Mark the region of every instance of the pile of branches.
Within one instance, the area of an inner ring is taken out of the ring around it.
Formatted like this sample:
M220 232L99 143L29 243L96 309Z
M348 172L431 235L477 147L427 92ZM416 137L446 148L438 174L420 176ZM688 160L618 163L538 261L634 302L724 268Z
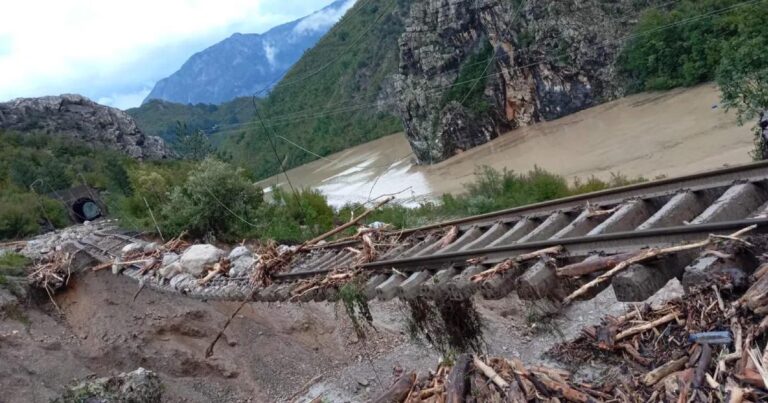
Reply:
M43 259L35 265L34 269L28 276L28 282L30 286L44 290L50 294L66 286L71 276L71 265L73 257L70 253L62 252L57 252Z
M413 372L400 375L388 389L372 401L376 403L392 402L405 403L470 402L554 402L560 401L593 402L611 398L609 394L590 385L573 381L571 373L567 371L540 366L525 366L519 359L492 358L485 360L477 356L462 353L452 366L441 362L436 371L421 375Z
M768 317L764 316L768 302L768 265L763 265L752 277L747 291L735 287L712 285L693 292L683 298L674 299L654 309L646 305L635 309L620 317L606 316L600 325L583 329L583 335L574 341L556 346L548 353L553 357L573 365L592 361L620 368L620 379L605 387L609 395L616 397L636 396L645 402L664 401L731 402L768 400ZM718 284L723 284L723 279L719 279Z
M28 283L31 287L44 290L57 308L58 308L53 298L55 292L67 286L72 274L71 267L73 255L65 252L57 251L56 253L49 255L37 263L32 271L27 278Z

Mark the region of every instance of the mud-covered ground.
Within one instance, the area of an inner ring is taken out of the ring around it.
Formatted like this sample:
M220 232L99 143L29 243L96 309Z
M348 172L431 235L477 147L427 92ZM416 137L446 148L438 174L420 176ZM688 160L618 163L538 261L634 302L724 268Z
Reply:
M246 307L229 328L210 359L203 358L205 349L234 308L233 303L203 302L144 290L132 301L138 285L127 278L103 271L86 273L75 278L66 291L56 296L59 312L43 297L34 298L12 314L3 314L0 320L0 402L46 402L59 395L74 382L88 377L113 375L141 367L157 372L165 385L164 400L172 402L251 402L307 401L321 394L327 401L350 402L364 401L390 384L394 368L432 368L440 357L427 347L415 344L404 334L401 309L398 302L371 303L376 329L365 342L354 335L343 313L328 303L311 303L302 305L254 303ZM536 309L512 296L499 301L478 301L478 307L486 322L485 334L489 352L495 355L516 355L528 362L540 361L540 354L564 337L574 337L582 326L596 321L605 314L621 312L626 306L616 302L609 289L594 300L573 305L554 322L542 321Z

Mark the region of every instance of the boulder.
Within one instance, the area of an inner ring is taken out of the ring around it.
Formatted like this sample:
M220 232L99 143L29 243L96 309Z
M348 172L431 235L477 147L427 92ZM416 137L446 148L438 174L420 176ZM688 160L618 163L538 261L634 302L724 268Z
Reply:
M197 277L202 275L207 267L211 267L223 257L225 256L225 252L222 250L210 244L202 244L200 245L194 245L187 249L180 258L180 262L185 272Z
M231 251L228 257L231 263L237 260L241 257L247 255L251 255L252 253L247 247L243 246L238 246Z
M72 402L114 402L157 403L162 401L163 384L157 374L142 367L128 373L123 373L114 377L104 377L82 382L67 390L61 398L55 401Z
M250 256L242 256L236 260L231 262L231 265L229 275L231 277L242 277L248 273L250 268L252 267L256 260Z
M136 242L124 246L121 250L121 255L124 257L135 254L141 252L143 252L145 245L144 243L140 242Z
M179 255L173 252L168 252L163 255L163 260L162 258L161 266L164 267L176 262L179 260Z
M166 279L171 279L178 274L183 273L183 268L181 264L177 261L170 264L162 266L158 272L160 276Z
M0 288L0 312L3 312L14 307L18 304L18 300L16 296L15 296L9 291L3 288Z

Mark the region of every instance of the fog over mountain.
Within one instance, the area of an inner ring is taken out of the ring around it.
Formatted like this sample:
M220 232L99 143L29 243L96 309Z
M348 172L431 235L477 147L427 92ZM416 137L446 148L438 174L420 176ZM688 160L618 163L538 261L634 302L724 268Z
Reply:
M354 4L356 0L338 0L326 7L305 17L273 28L262 34L248 34L236 33L224 40L194 55L176 72L170 76L157 82L145 100L158 99L186 104L208 103L218 104L243 96L248 96L274 85L303 54L306 50L314 46L318 41L344 14Z

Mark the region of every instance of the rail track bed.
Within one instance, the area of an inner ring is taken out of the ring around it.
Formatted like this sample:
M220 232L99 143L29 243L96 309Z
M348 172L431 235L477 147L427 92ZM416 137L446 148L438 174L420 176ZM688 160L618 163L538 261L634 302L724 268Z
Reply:
M203 299L241 300L251 295L258 301L332 301L339 297L336 289L319 289L297 294L294 290L303 282L354 267L369 275L364 288L367 297L385 300L401 297L465 298L476 293L491 299L501 298L514 291L523 299L560 299L599 274L599 270L584 273L563 271L563 267L589 267L605 265L606 257L630 254L646 248L662 248L706 239L712 234L724 235L755 225L753 233L768 233L768 163L762 162L677 178L666 179L593 193L402 231L381 234L385 244L375 260L359 265L359 241L336 242L314 247L296 256L286 270L273 276L274 283L252 294L253 286L247 276L236 278L220 275L204 286L174 278L169 281L144 273L139 267L128 267L123 273L153 288ZM620 301L641 301L653 294L673 277L680 278L687 288L727 266L751 267L754 263L735 256L700 255L700 250L682 252L634 265L604 285L613 287ZM81 242L85 251L102 262L115 258L122 247L135 239L109 231L102 231ZM498 265L533 253L535 258L515 263L514 268L480 282L472 281L474 276ZM539 256L535 252L557 247L558 252ZM586 294L582 298L588 299L595 294Z

